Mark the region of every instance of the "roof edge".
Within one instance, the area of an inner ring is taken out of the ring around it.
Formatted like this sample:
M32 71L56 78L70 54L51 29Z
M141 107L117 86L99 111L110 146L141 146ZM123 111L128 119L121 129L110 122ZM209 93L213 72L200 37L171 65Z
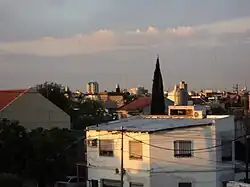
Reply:
M29 88L25 89L24 92L21 93L14 99L1 109L0 112L4 110L18 99L24 94L28 92L31 88L30 86Z

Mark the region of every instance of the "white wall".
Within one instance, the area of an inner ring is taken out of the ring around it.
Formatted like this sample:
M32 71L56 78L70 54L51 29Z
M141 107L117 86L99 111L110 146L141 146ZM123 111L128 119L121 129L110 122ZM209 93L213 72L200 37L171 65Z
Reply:
M154 134L150 136L150 144L172 150L167 150L151 147L150 152L152 173L151 174L151 186L162 186L166 184L170 187L177 187L179 182L192 182L195 187L205 187L216 186L220 187L224 180L234 180L234 170L230 169L233 165L230 163L222 163L220 149L203 149L206 148L221 144L220 141L216 141L217 136L216 130L222 132L230 130L231 133L234 129L232 117L219 120L218 124L212 126L208 126L192 128L161 133ZM193 140L193 149L202 149L204 150L194 151L193 157L189 158L174 158L174 146L173 142L176 140ZM221 172L216 172L216 170L224 170Z
M39 93L35 93L34 94L35 90L31 89L26 93L25 93L0 112L0 117L5 117L11 120L18 120L21 126L22 125L28 129L33 129L38 127L49 128L57 127L60 128L70 128L70 116L68 115L48 100L40 94Z
M87 132L87 139L113 139L115 148L114 153L114 157L109 157L99 156L99 147L95 148L87 147L87 162L91 165L88 169L88 178L89 180L93 179L97 180L106 179L116 180L120 180L120 175L115 173L115 168L118 168L120 171L121 157L121 136L120 132L113 134L109 132L105 131L91 131L93 130ZM149 187L150 182L149 171L150 167L149 162L150 164L149 153L149 146L143 144L143 160L129 160L129 148L128 141L132 139L124 135L124 167L126 171L124 178L124 187L129 187L129 182L134 182L143 183L145 187ZM141 133L126 133L130 136L143 141L149 143L149 135Z
M153 134L133 133L128 133L128 135L144 142L143 147L143 160L141 161L129 160L128 149L128 142L130 138L124 135L124 167L127 172L124 178L125 183L123 187L129 187L129 181L143 183L145 187L156 187L160 186L177 187L179 182L192 182L194 187L222 187L222 181L234 180L234 169L232 169L232 163L222 163L220 159L221 154L219 149L206 149L213 146L222 144L217 139L219 134L224 131L232 135L234 134L233 118L230 117L225 119L218 119L214 125L181 129L172 131L158 132ZM105 179L120 180L120 175L115 174L115 168L120 169L120 160L121 134L112 134L106 131L96 131L92 130L87 132L87 139L93 138L102 139L113 139L115 147L114 157L105 157L99 156L99 148L93 148L87 147L88 155L87 159L90 164L96 167L90 166L88 170L88 176L89 180L93 179L98 180ZM176 140L193 140L193 149L202 149L194 151L193 157L189 158L174 158L174 146L173 142ZM158 147L149 146L148 144L153 145ZM157 148L162 147L166 149Z

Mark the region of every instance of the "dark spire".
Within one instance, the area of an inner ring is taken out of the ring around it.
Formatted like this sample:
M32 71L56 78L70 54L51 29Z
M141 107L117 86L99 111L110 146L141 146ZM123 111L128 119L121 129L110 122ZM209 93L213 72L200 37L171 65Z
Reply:
M161 73L160 68L159 55L157 55L156 66L154 73L153 83L152 90L151 110L151 115L164 115L165 113L165 100L164 95L163 82Z

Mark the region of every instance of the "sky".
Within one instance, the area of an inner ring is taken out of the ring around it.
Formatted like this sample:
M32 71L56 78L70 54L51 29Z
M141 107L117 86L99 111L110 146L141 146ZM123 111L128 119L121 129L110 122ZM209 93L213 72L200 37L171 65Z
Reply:
M242 0L238 1L232 0L159 0L155 1L149 0L93 0L89 1L77 0L0 0L0 89L21 88L31 86L48 81L53 81L85 92L87 81L97 81L100 85L101 90L114 89L117 83L123 88L130 88L138 86L144 86L150 90L152 85L153 74L157 55L159 55L165 90L172 89L173 85L183 80L187 82L190 89L210 88L230 91L233 85L238 83L242 88L245 83L250 87L250 5L250 0Z

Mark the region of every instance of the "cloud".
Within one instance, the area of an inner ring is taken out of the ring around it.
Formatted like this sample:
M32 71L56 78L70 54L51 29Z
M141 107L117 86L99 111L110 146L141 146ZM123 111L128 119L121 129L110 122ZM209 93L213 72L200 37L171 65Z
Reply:
M203 46L210 47L227 45L231 41L239 43L248 43L250 34L248 31L250 30L250 18L243 18L241 19L216 22L208 25L188 26L181 26L173 28L160 29L151 25L146 29L135 29L134 31L118 32L106 29L100 30L87 34L79 34L66 38L44 37L33 41L15 42L6 42L0 43L0 49L1 53L14 54L29 54L41 56L62 56L84 54L91 54L104 51L128 49L134 49L141 48L139 49L154 47L170 47L172 48L179 45L188 47L199 46Z

